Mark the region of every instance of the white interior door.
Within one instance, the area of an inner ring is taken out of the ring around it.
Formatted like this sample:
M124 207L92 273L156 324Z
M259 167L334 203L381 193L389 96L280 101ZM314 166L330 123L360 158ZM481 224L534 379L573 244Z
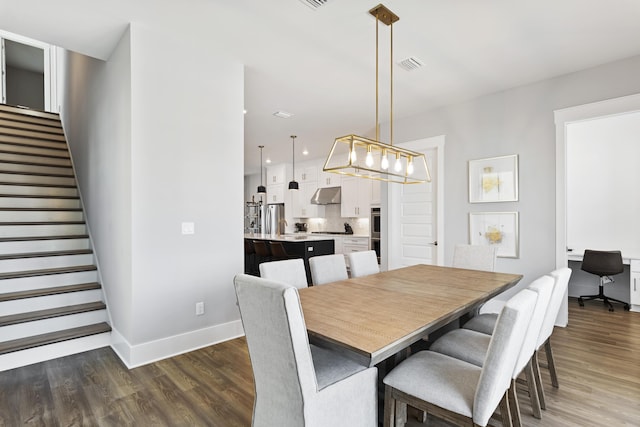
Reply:
M444 141L444 137L436 137L399 145L426 154L428 166L433 177L430 183L405 185L393 184L387 184L387 203L387 258L388 262L387 269L394 269L417 264L442 264L443 248L442 244L443 234L443 228L441 222L443 209L442 202L442 160Z

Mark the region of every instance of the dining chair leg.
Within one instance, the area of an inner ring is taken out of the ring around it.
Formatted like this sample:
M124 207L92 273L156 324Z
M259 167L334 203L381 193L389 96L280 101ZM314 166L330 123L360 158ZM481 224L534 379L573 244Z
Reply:
M548 368L550 372L552 385L555 388L559 388L559 385L555 366L551 344L549 337L544 344L547 361Z
M384 407L384 414L383 427L395 427L396 400L392 396L392 389L389 385L385 386Z
M532 366L534 374L534 377L538 394L539 401L541 409L546 410L546 406L544 390L542 383L539 364L539 355L538 351L535 351L533 357Z
M507 390L501 400L499 405L502 424L503 427L513 427L513 425L510 410L508 392Z
M511 385L507 392L509 402L509 406L512 423L514 427L521 427L522 423L521 422L521 415L518 401L517 397L516 386L516 380L512 379Z
M400 401L395 400L395 427L402 427L406 425L407 419L407 403Z
M533 412L533 416L538 419L541 419L541 406L538 391L537 381L535 379L535 375L533 367L533 357L527 364L524 368L527 386Z

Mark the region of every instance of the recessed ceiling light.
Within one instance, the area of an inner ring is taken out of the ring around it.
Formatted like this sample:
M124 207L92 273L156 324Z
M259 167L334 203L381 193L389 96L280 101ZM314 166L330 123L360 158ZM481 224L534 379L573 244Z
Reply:
M268 157L265 162L269 164L270 162L271 164L271 161Z
M247 114L247 110L245 108L243 111L243 114Z
M302 154L306 156L306 155L310 154L309 153L307 149L304 149L302 153Z
M283 111L278 111L272 114L275 116L281 118L286 118L284 119L290 118L294 114Z

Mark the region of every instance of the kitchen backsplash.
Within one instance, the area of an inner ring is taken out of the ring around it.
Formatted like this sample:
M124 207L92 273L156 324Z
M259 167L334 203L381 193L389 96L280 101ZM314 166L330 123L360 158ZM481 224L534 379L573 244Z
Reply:
M338 203L337 205L325 205L325 218L312 218L304 220L308 225L307 228L308 232L331 231L345 231L344 222L348 223L352 227L354 234L361 235L369 235L370 231L368 218L341 218L341 207Z

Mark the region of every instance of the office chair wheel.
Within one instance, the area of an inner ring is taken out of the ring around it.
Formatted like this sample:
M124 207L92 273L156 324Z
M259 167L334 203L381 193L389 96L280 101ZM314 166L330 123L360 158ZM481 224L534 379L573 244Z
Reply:
M612 307L610 307L609 310L610 312L614 312L614 308Z
M626 311L630 311L630 306L629 304L625 304L624 306L624 310Z
M584 300L583 302L582 298L579 298L578 300L580 307L584 307Z

